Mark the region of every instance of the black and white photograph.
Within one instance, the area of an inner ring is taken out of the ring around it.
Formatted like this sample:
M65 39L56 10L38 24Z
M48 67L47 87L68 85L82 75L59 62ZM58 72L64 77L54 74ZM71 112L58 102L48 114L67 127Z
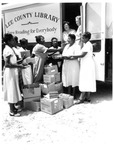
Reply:
M0 91L1 95L0 102L0 122L1 138L0 138L2 149L9 149L13 150L18 149L46 149L50 148L49 145L54 149L61 150L65 149L90 150L110 150L114 149L113 143L114 135L114 121L113 82L113 9L114 9L112 1L58 1L34 1L22 1L13 3L3 1L5 2L1 2L1 82Z

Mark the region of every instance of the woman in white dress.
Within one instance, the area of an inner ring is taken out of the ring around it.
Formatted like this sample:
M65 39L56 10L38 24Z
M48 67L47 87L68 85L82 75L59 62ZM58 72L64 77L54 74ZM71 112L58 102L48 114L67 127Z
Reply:
M90 41L89 41L91 37L91 33L87 32L85 32L82 36L82 42L85 43L85 44L81 50L81 54L77 56L73 57L72 58L72 59L81 58L80 68L79 81L79 89L81 92L79 99L77 102L77 103L81 103L85 101L89 101L90 103L90 93L92 92L96 92L96 84L95 69L95 65L93 57L93 47Z
M75 92L76 88L79 84L79 63L78 59L71 60L69 56L74 56L78 54L80 50L78 49L76 44L75 43L75 35L73 34L69 34L68 39L68 43L65 47L62 54L62 58L64 59L62 69L62 78L63 86L68 88L68 94L71 94L71 90L73 87L73 95L75 99Z
M76 44L80 46L80 49L82 45L81 38L82 33L81 20L81 16L76 16L75 19L76 24L78 27L75 35L76 37Z
M19 100L21 101L22 99L19 87L18 76L18 68L24 68L22 64L17 64L17 58L14 50L13 49L14 45L15 47L15 42L13 36L10 34L5 34L4 39L4 43L5 41L6 45L3 51L3 57L5 62L4 77L4 100L8 101L10 108L10 116L21 116L19 115L21 114L17 113L17 108L16 110L15 105Z
M63 26L64 29L62 37L62 47L64 48L67 43L68 45L68 35L71 34L76 34L76 31L75 30L70 28L70 23L68 21L64 21Z

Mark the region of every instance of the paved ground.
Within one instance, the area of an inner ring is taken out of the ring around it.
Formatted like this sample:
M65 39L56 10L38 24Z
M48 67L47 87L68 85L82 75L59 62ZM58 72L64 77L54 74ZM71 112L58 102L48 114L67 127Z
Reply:
M50 115L40 111L40 112L25 111L21 112L22 116L18 118L14 117L11 117L8 115L9 109L7 102L3 102L3 97L0 102L1 112L0 120L1 122L1 141L2 145L8 148L14 144L17 150L22 145L21 149L25 149L23 145L27 146L29 145L28 149L31 149L30 144L36 148L40 147L41 148L45 147L45 149L50 148L45 146L52 144L54 149L65 149L69 148L78 149L98 149L96 150L103 149L109 150L113 149L113 135L114 127L113 118L114 111L112 97L112 88L110 84L104 84L98 83L97 93L92 94L91 99L92 97L92 103L86 103L72 106L68 109L65 109L58 113L54 115Z

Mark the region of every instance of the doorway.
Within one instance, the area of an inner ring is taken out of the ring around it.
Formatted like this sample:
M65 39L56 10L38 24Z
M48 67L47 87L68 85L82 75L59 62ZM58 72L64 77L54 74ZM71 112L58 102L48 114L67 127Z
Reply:
M113 62L112 55L113 57L112 51L112 47L113 47L112 43L112 39L106 39L105 42L105 61L106 59L105 64L105 77L106 81L112 82L112 60Z
M62 3L62 22L67 21L70 23L70 28L73 29L77 30L78 27L75 22L75 17L81 15L80 12L80 6L83 4L81 3Z

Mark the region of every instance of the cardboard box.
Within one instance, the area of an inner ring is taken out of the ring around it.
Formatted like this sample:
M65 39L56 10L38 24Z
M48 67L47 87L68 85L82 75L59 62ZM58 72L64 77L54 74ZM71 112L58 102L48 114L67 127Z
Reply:
M24 97L24 102L30 102L36 100L40 100L41 98L41 96L37 96L37 97L25 98Z
M49 98L58 98L59 96L58 91L53 91L49 92Z
M25 85L24 84L24 88L38 88L39 87L39 83L34 83Z
M71 96L68 94L60 94L59 97L62 101L63 99L63 107L66 109L70 107L74 104L74 100L73 96Z
M59 72L55 74L55 83L60 82L60 72Z
M51 83L55 82L55 75L49 75L45 74L47 75L43 75L43 79L44 83Z
M22 51L20 52L21 54L22 59L24 56L25 58L30 57L30 50L26 50L28 51Z
M55 90L59 92L57 93L62 93L63 91L63 83L61 82L57 83L55 85Z
M70 94L60 93L59 96L59 98L69 98Z
M48 66L44 67L44 70L45 74L49 74L50 75L58 73L58 70L57 65L52 65L54 66Z
M24 99L28 99L33 98L41 97L41 87L36 87L38 88L24 88L23 91L23 95Z
M55 91L55 83L52 83L48 84L40 84L41 90L43 94L47 94L51 91Z
M49 92L47 95L43 96L49 99L54 98L58 98L59 96L58 91L53 91Z
M24 102L24 108L25 110L29 110L37 112L41 110L40 105L40 100L35 100L28 102Z
M45 74L43 75L43 79L44 83L49 83L56 82L54 83L60 82L60 72L59 72L55 74Z
M54 114L62 110L63 108L63 101L57 98L51 99L46 98L42 98L41 101L41 111L45 112L49 114Z
M67 99L63 99L63 105L65 109L66 107L66 109L70 107L74 104L74 101L73 96L71 96Z

